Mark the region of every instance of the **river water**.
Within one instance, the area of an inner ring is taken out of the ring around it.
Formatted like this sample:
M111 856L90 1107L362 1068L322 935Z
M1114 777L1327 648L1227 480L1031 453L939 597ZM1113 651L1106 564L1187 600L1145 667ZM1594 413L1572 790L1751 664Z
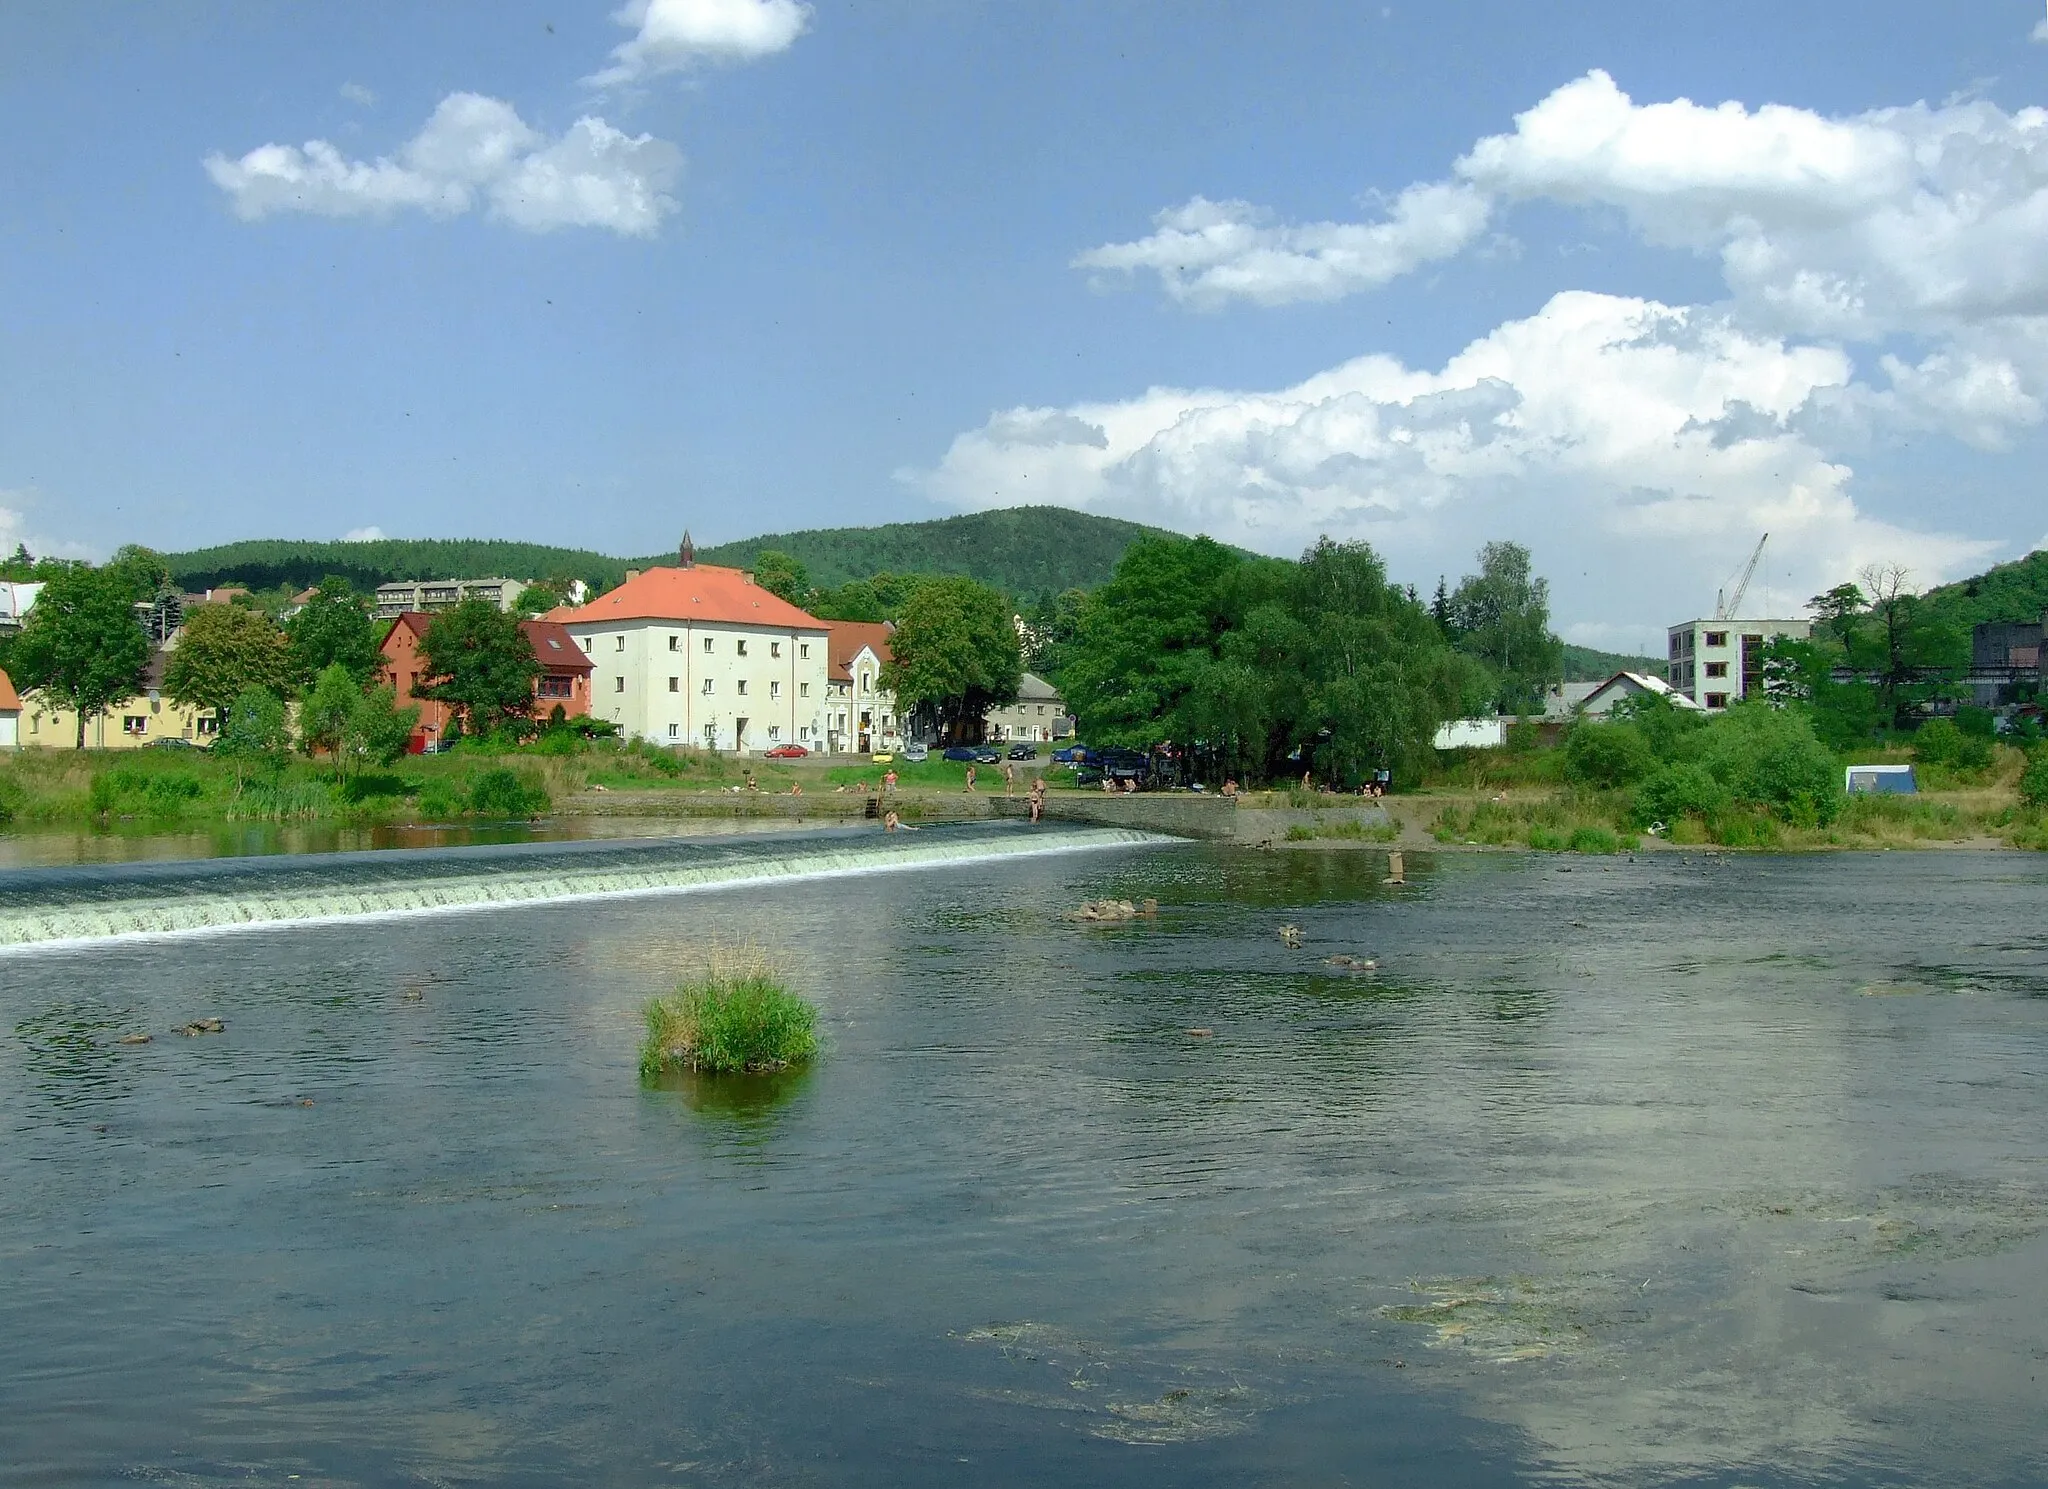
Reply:
M0 968L0 1483L333 1484L2024 1484L2048 1479L2048 862L1955 853L1773 858L1408 855L1408 884L1386 886L1383 854L1274 853L1075 838L1057 855L1019 854L1014 832L921 833L923 864L841 860L830 878L767 846L777 877L393 917L373 893L347 918L16 950ZM768 947L821 1007L827 1056L800 1076L639 1086L637 1010L713 944ZM14 905L164 896L175 884L16 880ZM1157 919L1090 926L1066 912L1100 894L1160 900ZM505 849L507 883L532 883L534 864ZM183 1038L173 1028L209 1015L224 1032Z

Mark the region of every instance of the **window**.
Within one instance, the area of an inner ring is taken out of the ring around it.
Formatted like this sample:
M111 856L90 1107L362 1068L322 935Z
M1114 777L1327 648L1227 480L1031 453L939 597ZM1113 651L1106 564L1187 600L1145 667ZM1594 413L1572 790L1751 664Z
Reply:
M678 693L680 680L679 677L671 676L667 680L667 685L669 693Z
M810 656L810 647L808 643L800 643L799 648L799 659L808 660Z
M810 738L810 726L799 726L798 733L799 742L808 742Z
M626 641L625 635L623 633L615 637L615 651L621 652L625 649Z
M704 743L707 748L716 748L716 723L706 723L703 731Z
M707 677L702 680L701 692L705 695L709 695L713 693L714 689L714 679Z
M1703 645L1710 648L1726 647L1727 643L1727 633L1722 631L1709 631L1704 634Z
M537 695L543 698L556 698L565 699L573 696L573 679L567 676L555 675L545 675L539 681Z
M872 675L864 671L860 674L859 683L859 688L862 695L869 695L872 691Z
M770 699L779 699L781 695L781 685L780 681L771 681L770 686Z
M680 636L671 634L668 638L668 649L672 652L680 650Z
M799 682L799 697L809 697L809 682Z
M147 716L123 716L122 729L124 734L132 736L139 736L145 734L147 727Z
M768 737L771 742L779 741L780 735L780 729L779 725L771 725L768 729Z
M667 732L670 739L675 739L679 738L680 730L680 724L672 722L668 726Z
M708 654L713 651L713 639L709 636L705 636L702 640L702 651Z
M615 693L623 693L625 690L625 679L622 674L614 677L614 689Z
M770 654L771 658L779 658L781 654L779 641L771 641L770 646Z
M1710 678L1723 678L1727 676L1728 666L1727 662L1707 662L1705 666L1705 675Z
M217 734L220 727L220 720L217 716L202 716L196 720L196 731L201 736Z
M736 681L736 692L738 696L746 697L748 684L746 679L741 679Z
M1727 694L1723 692L1709 692L1704 695L1704 706L1710 710L1719 709L1725 709L1727 705Z
M1681 637L1675 633L1669 637L1668 652L1669 657L1675 659L1681 655Z
M738 639L736 642L736 655L744 657L748 654L748 644L746 639Z

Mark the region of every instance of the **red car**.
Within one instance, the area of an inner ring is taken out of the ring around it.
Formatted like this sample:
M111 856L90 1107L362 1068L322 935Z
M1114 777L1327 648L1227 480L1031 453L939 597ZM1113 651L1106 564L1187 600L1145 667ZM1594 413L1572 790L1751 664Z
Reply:
M810 753L807 748L796 744L782 744L764 751L764 759L791 759L804 758Z

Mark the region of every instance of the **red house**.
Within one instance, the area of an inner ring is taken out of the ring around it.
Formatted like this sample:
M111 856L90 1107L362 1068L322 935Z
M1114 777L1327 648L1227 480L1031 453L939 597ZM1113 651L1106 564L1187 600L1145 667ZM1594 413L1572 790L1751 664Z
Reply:
M549 620L528 619L520 623L543 670L535 685L534 716L545 721L559 705L565 718L589 715L593 665L564 626ZM412 753L423 753L429 744L444 738L454 710L445 703L418 697L414 690L425 672L419 649L433 616L419 612L405 612L393 620L381 647L385 662L379 681L394 689L399 707L417 705L422 712L408 747Z

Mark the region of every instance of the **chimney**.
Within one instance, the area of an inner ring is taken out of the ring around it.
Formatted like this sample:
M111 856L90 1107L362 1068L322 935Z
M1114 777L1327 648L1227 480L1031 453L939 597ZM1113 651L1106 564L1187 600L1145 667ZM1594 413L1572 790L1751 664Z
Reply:
M630 582L640 577L640 570L628 568L625 573L625 581Z
M679 550L679 558L680 568L689 569L694 567L695 559L694 544L687 529L683 535Z

